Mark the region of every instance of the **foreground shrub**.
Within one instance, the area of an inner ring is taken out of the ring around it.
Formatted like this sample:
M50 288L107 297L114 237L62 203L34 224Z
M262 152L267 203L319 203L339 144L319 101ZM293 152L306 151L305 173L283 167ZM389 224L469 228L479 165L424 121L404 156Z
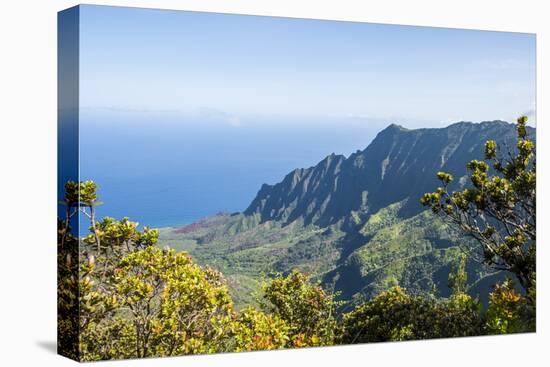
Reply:
M298 271L294 271L286 277L279 276L272 280L270 284L264 287L264 298L266 302L263 307L268 311L277 315L288 324L290 333L290 347L296 347L330 345L334 344L336 329L337 325L335 315L339 303L335 301L334 295L329 294L319 285L310 283L308 276Z
M490 334L501 334L527 332L535 331L535 310L527 297L517 292L512 279L508 279L502 283L496 285L489 298L489 307L487 311L486 320L487 329Z
M479 303L466 294L456 294L446 301L440 302L418 296L412 296L400 287L394 287L344 315L342 322L342 329L341 342L345 344L387 341L393 341L451 337L477 335L481 335L483 323L481 317Z

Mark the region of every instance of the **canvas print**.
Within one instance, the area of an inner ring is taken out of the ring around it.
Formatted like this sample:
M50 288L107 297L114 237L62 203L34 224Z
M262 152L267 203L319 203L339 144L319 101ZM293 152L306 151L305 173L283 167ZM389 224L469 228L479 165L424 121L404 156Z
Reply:
M103 6L81 5L58 13L59 106L58 143L58 353L80 361L90 361L252 351L536 332L536 38L534 34Z

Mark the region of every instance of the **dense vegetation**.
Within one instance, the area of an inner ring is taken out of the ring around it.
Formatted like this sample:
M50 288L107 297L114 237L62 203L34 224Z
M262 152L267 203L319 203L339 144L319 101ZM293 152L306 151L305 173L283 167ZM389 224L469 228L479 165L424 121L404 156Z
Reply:
M182 228L160 228L159 244L188 252L200 265L210 265L223 272L228 282L229 290L237 308L258 304L262 282L273 273L289 274L294 268L306 273L328 290L338 291L340 300L350 301L338 309L347 311L396 285L406 288L409 293L440 299L450 297L450 291L447 285L447 275L462 251L476 246L476 240L463 234L458 227L419 205L418 198L438 185L435 173L442 170L452 172L456 178L449 186L448 190L463 190L469 183L468 162L483 155L485 141L494 140L500 147L516 145L517 137L515 125L500 121L476 123L460 122L447 127L411 130L393 125L380 132L367 148L347 156L329 155L314 167L293 170L280 182L273 185L263 185L255 198L243 213L219 214ZM509 272L496 269L469 255L466 266L468 294L479 298L484 307L488 305L488 296L494 284L503 281ZM526 132L533 136L534 129L526 126Z
M443 185L434 192L425 194L421 200L422 204L431 207L433 211L461 229L464 233L475 239L479 246L465 249L471 256L478 256L487 264L498 270L504 270L514 274L526 294L525 299L528 314L534 323L536 308L536 152L534 142L529 139L526 123L527 117L519 117L517 127L517 136L516 153L500 150L496 141L490 140L485 143L485 160L472 160L468 164L472 186L462 190L450 192L448 188L454 177L447 172L439 172L437 176ZM509 279L499 290L505 292L513 288Z
M305 274L296 272L287 277L278 277L265 286L263 309L248 307L239 311L235 310L223 275L214 269L196 265L187 253L155 247L159 232L146 228L139 232L136 223L125 218L119 221L107 217L90 227L91 234L84 238L78 253L78 240L70 234L66 225L60 222L59 239L64 245L59 256L59 349L66 356L86 361L110 359L275 349L279 348L330 345L334 344L336 328L335 300L318 285L311 283ZM67 188L93 186L94 182L83 182L78 185L68 183Z
M95 182L66 182L64 204L67 210L58 227L58 265L59 349L62 354L84 361L321 346L356 343L453 337L535 331L535 182L534 145L527 137L524 117L517 124L518 141L517 152L509 152L507 160L497 158L497 144L493 140L486 143L486 161L495 160L492 172L484 161L473 160L468 165L472 188L451 191L451 174L437 173L444 186L422 197L422 202L442 218L423 210L403 221L397 214L410 203L401 201L382 208L364 220L358 217L354 227L360 243L367 239L370 245L343 250L340 244L354 242L342 221L322 228L303 220L285 225L279 221L264 221L259 213L217 216L180 231L169 248L159 246L160 231L145 227L141 230L130 219L96 218L94 209L98 203ZM511 278L495 283L485 306L479 298L471 295L476 283L484 279L491 272L470 271L480 248L486 265L515 274L522 288L518 290ZM338 265L355 271L338 273L347 281L356 278L376 285L361 293L362 297L342 298L342 291L353 296L352 290L325 281L332 270L330 263L341 258L344 250L346 261ZM254 300L245 299L237 308L231 284L235 280L225 278L226 273L250 279L249 289L259 290ZM71 232L71 218L80 213L90 219L89 234L81 238ZM455 235L430 241L425 239L454 228L474 238L454 244ZM269 239L269 246L258 246L260 235ZM420 286L411 280L419 278L429 279ZM221 239L228 234L233 242L229 245ZM264 277L252 276L261 269ZM447 293L439 292L444 282ZM189 254L197 254L198 264ZM284 270L276 275L270 272L278 269ZM266 266L265 258L274 254Z

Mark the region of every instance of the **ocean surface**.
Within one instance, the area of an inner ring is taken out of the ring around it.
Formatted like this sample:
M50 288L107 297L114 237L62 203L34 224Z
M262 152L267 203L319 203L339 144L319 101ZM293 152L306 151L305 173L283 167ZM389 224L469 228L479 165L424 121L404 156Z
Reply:
M356 150L366 148L380 128L356 123L340 123L336 122L317 124L310 122L263 123L242 125L229 124L211 119L194 121L146 116L131 119L118 116L96 116L83 113L80 122L80 180L92 179L97 182L99 200L104 203L97 208L98 216L126 217L139 222L141 226L157 227L178 226L191 223L219 212L237 212L245 210L263 183L274 184L295 168L312 166L331 153L348 155Z

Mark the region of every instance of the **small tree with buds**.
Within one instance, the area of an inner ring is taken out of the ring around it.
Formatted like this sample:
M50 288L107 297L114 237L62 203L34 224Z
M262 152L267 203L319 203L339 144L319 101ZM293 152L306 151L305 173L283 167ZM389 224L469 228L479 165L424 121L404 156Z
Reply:
M96 195L97 185L93 180L79 182L69 181L65 183L64 188L65 188L64 199L61 203L66 207L66 210L63 228L61 230L60 247L63 249L69 230L70 220L73 216L80 212L89 217L91 222L91 231L94 236L97 245L98 251L101 249L100 240L97 234L96 228L95 207L101 203L97 201L97 193Z
M536 263L536 161L535 143L529 139L526 126L527 116L518 118L516 151L502 153L495 140L486 141L484 160L472 160L467 165L469 176L472 186L460 191L449 192L449 186L453 180L453 175L441 171L436 175L443 185L433 192L424 194L421 200L422 204L431 208L436 213L457 226L466 234L476 239L481 246L482 260L497 269L508 271L515 274L520 284L524 288L531 303L535 305Z

